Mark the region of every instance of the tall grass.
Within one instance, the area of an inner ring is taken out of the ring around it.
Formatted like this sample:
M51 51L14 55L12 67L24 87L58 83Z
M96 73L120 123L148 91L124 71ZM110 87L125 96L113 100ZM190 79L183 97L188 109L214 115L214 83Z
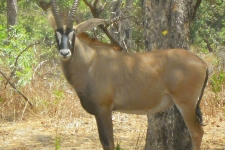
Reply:
M225 112L225 66L223 58L221 58L216 55L211 53L212 54L203 54L200 56L204 59L208 66L209 70L209 78L206 89L205 89L202 102L201 103L202 110L204 119L207 124L213 123L215 119L218 120L223 120L222 117Z
M79 100L71 87L66 82L58 66L50 66L50 64L46 64L46 66L42 66L38 71L29 84L19 88L19 89L28 99L33 105L33 108L29 107L29 105L26 105L26 101L22 98L20 94L15 91L9 84L5 86L6 81L1 79L0 83L0 119L7 121L14 121L22 119L27 119L30 117L40 117L63 118L68 118L79 117L83 115L81 109L80 105ZM45 71L50 70L51 71Z

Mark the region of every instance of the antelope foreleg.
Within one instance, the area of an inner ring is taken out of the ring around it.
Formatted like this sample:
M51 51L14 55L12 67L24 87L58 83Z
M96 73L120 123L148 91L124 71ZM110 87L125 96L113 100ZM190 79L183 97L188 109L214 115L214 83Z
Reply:
M104 150L114 150L114 146L113 131L113 126L112 121L111 110L109 111L110 110L106 110L102 111L96 115L95 116L97 124L99 136L100 140Z

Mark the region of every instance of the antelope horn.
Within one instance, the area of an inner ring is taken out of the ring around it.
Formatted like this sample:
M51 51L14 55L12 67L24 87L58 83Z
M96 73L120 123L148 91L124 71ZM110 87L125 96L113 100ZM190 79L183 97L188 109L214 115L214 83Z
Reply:
M78 0L74 0L73 4L68 17L66 25L67 28L73 28L73 24L75 20L75 15L77 8L78 4Z
M54 16L57 27L58 28L63 28L62 20L59 14L59 11L57 6L55 0L51 0L52 11Z

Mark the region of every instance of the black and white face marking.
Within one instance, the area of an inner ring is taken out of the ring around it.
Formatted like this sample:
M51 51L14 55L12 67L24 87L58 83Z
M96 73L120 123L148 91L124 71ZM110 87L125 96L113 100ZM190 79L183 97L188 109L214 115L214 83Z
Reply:
M57 42L60 58L64 61L68 60L71 56L73 52L74 48L75 38L75 30L73 29L68 29L68 27L64 33L64 30L62 29L57 29L55 32L56 42Z

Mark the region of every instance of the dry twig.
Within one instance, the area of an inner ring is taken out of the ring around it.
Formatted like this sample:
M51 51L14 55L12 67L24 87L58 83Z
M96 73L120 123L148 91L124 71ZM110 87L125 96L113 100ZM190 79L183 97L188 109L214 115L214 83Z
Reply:
M87 0L84 0L84 2L90 9L94 18L101 18L100 15L100 14L103 10L104 7L101 7L99 10L97 7L98 0L95 0L93 4L94 5L90 4ZM122 47L114 38L110 33L107 28L103 25L99 25L99 26L104 33L106 34L109 39L110 39L111 43L116 45L122 49Z
M7 81L20 95L24 98L24 100L28 102L31 108L32 108L32 104L25 95L18 90L9 80L4 73L0 70L0 73Z

